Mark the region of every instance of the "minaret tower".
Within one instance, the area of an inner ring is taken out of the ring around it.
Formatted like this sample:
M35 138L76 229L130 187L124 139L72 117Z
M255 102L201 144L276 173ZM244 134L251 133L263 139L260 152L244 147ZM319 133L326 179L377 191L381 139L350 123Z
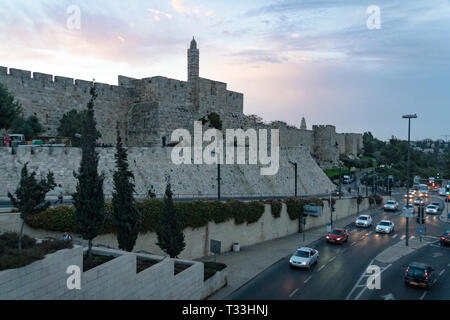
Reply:
M198 93L199 89L199 50L197 47L197 43L193 36L193 38L190 44L190 48L188 50L188 85L190 89L190 96L191 100L197 110L199 107L199 97Z

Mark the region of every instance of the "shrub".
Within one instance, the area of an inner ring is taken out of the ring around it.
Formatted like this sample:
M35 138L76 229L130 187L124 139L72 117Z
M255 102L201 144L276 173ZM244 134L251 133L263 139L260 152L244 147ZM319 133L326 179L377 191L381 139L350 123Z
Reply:
M255 222L259 221L259 220L263 214L265 209L264 203L260 201L252 201L248 203L245 203L244 205L247 224L255 223Z
M8 232L1 235L0 236L0 241L3 245L6 248L16 249L18 246L19 237L17 233ZM25 249L30 248L35 246L36 242L36 240L26 235L23 235L22 240L22 248Z
M157 227L159 224L162 213L164 206L164 201L157 199L151 199L149 200L145 200L141 202L137 203L138 207L141 212L142 221L140 231L142 233L152 232L156 232Z
M265 204L270 204L271 208L271 212L274 218L279 218L281 215L282 206L282 202L278 200L274 200L270 199L272 200L266 200Z
M382 203L383 202L383 198L379 195L376 195L375 198L376 205L377 203L378 205Z
M371 195L367 198L369 199L369 203L372 205L375 204L376 200L375 202L375 197L372 195Z
M58 206L58 207L46 209L44 212L31 216L27 218L27 224L31 227L37 229L42 229L50 231L65 232L76 232L76 219L74 209L74 207L70 206Z
M285 200L288 214L291 220L295 220L299 218L302 213L302 206L299 198L291 197L286 199Z
M232 217L235 219L235 223L238 225L242 224L246 221L246 217L244 208L244 203L241 201L233 199L229 199L227 203L230 209Z
M30 264L45 257L45 255L53 253L59 250L73 247L72 243L70 242L60 240L50 241L45 241L40 244L36 244L36 240L25 235L23 236L22 241L23 249L20 255L17 248L18 236L16 233L6 233L0 236L0 271L2 270L19 268Z

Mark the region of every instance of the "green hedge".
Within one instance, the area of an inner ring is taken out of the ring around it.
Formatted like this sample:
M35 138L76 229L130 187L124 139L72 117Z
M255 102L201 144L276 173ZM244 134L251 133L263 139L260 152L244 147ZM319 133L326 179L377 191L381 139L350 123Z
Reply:
M214 201L174 202L174 204L183 228L190 227L194 229L204 227L211 221L217 223L225 222L234 218L236 224L251 223L258 222L265 210L264 203L260 201L244 202L236 200L231 200L225 203ZM54 208L50 208L39 214L31 216L27 219L27 223L31 228L60 232L67 232L78 233L75 216L74 207L70 206L59 206ZM164 207L164 201L157 199L140 201L135 203L141 212L141 224L140 233L156 232ZM105 225L102 234L115 233L115 230L112 219L112 203L105 203Z
M292 197L291 197L284 200L286 204L288 214L291 220L295 220L297 219L304 214L304 206L310 204L314 204L318 206L322 206L323 208L323 200L318 198L311 198L303 199Z

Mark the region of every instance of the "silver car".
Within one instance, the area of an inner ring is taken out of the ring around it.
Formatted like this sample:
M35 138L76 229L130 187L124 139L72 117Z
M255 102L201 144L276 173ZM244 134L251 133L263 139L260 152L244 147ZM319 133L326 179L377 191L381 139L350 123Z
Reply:
M436 208L436 206L431 204L426 207L425 212L428 214L438 214L439 211L437 206Z
M385 233L389 234L393 232L395 226L393 222L389 220L383 220L379 222L379 223L376 227L376 232L379 233Z
M389 202L388 200L384 206L384 210L387 211L397 211L398 209L398 205L397 201L393 200L389 200Z
M310 269L312 265L318 262L319 256L319 251L311 248L305 247L300 247L294 254L290 259L289 262L291 267L298 267L303 268Z

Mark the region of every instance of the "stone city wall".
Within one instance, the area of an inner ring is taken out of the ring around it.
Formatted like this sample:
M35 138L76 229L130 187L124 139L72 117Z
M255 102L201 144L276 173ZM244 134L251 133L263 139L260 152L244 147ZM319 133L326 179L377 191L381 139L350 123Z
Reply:
M269 195L279 195L288 196L294 193L294 168L288 161L298 162L298 195L306 195L325 194L335 187L311 156L307 148L287 149L281 148L280 153L280 167L278 173L272 176L262 176L260 172L261 165L221 165L221 192L222 196ZM165 190L166 182L166 176L170 175L174 197L215 197L217 193L217 165L173 165L171 158L172 148L154 148L128 148L128 158L130 169L134 172L137 197L142 197L146 195L151 185L154 185L158 196L162 196ZM78 169L81 157L81 148L34 147L20 146L13 155L11 148L0 147L0 197L6 197L7 193L15 191L19 182L21 169L26 162L30 171L36 171L38 178L46 175L49 170L54 172L56 184L62 184L67 196L75 191L76 181L73 175L73 171ZM104 190L106 197L110 196L113 190L113 182L112 177L115 166L115 148L98 148L99 156L99 172L103 171L105 176ZM56 191L51 191L48 195L56 195Z

